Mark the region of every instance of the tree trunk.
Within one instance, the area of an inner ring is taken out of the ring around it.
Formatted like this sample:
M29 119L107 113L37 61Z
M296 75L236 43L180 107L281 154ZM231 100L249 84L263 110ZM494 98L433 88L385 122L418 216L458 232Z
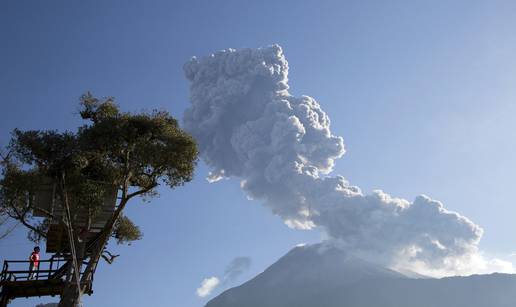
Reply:
M81 306L80 301L84 290L82 285L80 283L80 276L77 282L77 277L75 271L73 267L73 260L71 266L71 274L67 276L65 285L64 290L59 303L58 307L76 307ZM83 242L80 243L76 241L76 248L77 262L78 268L80 273L85 253L85 243ZM78 288L78 282L81 286Z
M109 222L105 225L103 230L100 234L99 239L90 256L90 260L84 271L81 281L81 283L87 283L91 281L93 274L100 259L103 251L109 240L113 228L116 221L119 217L125 206L130 198L126 198L127 192L127 187L124 185L122 198L116 210L112 216Z
M68 283L65 287L64 293L62 295L58 307L79 307L80 305L80 301L82 294L82 293L81 289L78 289L76 283L74 282L72 283Z
M7 295L2 295L0 298L0 307L7 307L9 302L9 297L8 299Z
M123 191L123 195L118 207L112 216L110 220L105 226L96 245L90 255L89 262L84 271L82 278L80 279L81 289L77 289L77 283L75 280L75 275L66 285L59 304L58 307L78 307L80 303L80 298L84 292L84 290L92 290L90 289L85 289L90 286L93 274L100 259L104 248L109 240L113 227L116 221L125 207L125 206L130 198L126 197L127 193L127 187L124 187ZM81 248L80 253L77 253L77 258L80 255L80 260L78 259L79 267L81 267L85 252L85 243L80 243Z

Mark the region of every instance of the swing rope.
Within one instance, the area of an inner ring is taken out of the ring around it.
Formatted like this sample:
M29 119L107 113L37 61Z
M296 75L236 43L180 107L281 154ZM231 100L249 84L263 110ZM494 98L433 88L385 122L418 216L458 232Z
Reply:
M75 276L78 291L81 291L80 282L80 274L75 247L75 243L74 241L72 223L70 210L65 185L65 177L63 172L62 179L62 192L64 197L63 201L65 206L66 211L65 220L66 220L68 236L70 247ZM79 298L80 301L80 295Z

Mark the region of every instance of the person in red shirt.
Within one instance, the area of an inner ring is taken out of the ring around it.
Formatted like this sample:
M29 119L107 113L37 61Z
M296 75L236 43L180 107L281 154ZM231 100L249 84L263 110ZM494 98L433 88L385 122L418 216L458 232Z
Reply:
M29 278L27 279L34 279L34 278L39 267L40 256L39 254L40 250L39 246L36 246L31 254L29 258L30 262L29 271Z

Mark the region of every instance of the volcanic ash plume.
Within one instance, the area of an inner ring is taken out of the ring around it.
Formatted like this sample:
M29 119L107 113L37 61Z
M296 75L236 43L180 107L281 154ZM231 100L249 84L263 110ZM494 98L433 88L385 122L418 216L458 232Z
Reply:
M213 182L226 176L240 178L242 188L250 198L260 200L291 227L303 229L322 227L334 243L358 254L380 259L387 265L408 267L417 270L452 274L466 271L463 264L480 263L477 246L483 230L465 217L445 209L441 203L426 196L419 196L413 202L393 197L379 190L365 196L358 187L350 185L343 176L330 176L335 160L345 153L343 138L331 134L329 118L316 100L308 96L294 97L288 91L288 64L279 45L265 48L221 51L201 59L193 58L184 66L185 75L191 83L191 106L184 114L185 128L198 140L202 157L212 170L208 179Z

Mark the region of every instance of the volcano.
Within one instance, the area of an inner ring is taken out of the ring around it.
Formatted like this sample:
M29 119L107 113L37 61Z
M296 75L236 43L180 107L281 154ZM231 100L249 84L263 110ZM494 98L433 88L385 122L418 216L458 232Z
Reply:
M307 246L297 246L259 275L239 286L229 289L207 303L205 307L467 307L516 307L516 275L495 273L487 275L474 275L465 277L429 278L415 274L403 274L353 256L338 248L318 244Z

